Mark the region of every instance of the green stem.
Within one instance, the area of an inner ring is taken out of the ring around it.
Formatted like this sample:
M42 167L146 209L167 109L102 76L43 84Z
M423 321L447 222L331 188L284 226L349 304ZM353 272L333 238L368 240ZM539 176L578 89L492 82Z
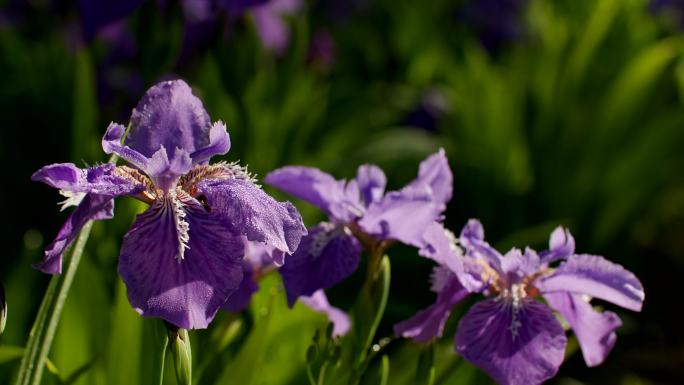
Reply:
M318 385L323 385L325 380L326 371L328 364L327 360L326 362L323 363L319 372L318 379Z
M64 273L60 275L53 276L48 287L46 294L41 304L34 324L30 333L25 352L21 362L16 385L36 385L40 384L48 353L52 344L63 306L71 286L92 227L92 222L88 221L83 227L71 252L71 257Z
M310 385L317 385L317 383L314 378L312 370L311 365L307 365L307 375Z

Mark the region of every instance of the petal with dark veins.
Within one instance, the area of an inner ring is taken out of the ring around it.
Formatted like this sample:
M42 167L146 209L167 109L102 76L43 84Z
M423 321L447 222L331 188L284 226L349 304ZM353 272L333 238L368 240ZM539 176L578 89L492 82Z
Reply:
M490 299L478 303L472 307L460 321L455 339L456 351L467 360L483 370L498 383L504 385L533 385L540 384L555 375L564 358L566 339L565 332L548 307L534 300L524 299L517 308L511 302L497 299Z
M206 212L199 203L190 199L184 202L185 220L189 226L188 247L182 260L177 258L179 247L178 230L172 204L157 202L146 211L138 216L134 224L124 238L119 261L119 272L127 287L129 300L132 306L144 316L161 318L181 328L188 329L199 329L207 327L219 309L238 288L242 280L244 247L241 237L234 236L222 215Z
M329 223L322 223L311 228L308 235L304 237L297 251L287 258L284 265L279 269L285 287L288 303L291 307L299 296L310 296L320 289L326 289L338 283L350 275L357 269L361 252L361 246L357 239L343 228Z

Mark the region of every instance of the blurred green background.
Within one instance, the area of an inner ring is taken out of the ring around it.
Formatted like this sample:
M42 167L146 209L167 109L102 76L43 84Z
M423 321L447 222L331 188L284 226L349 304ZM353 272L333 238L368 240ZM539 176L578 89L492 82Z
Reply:
M289 29L289 42L281 52L270 51L258 37L253 10L237 14L218 9L207 24L194 23L178 1L149 0L94 30L81 1L0 0L0 154L3 173L0 275L10 308L7 330L0 338L0 383L9 384L49 277L31 269L66 217L55 205L60 199L52 189L29 181L30 174L47 163L72 162L82 165L105 161L99 141L110 120L124 123L144 89L160 80L179 76L191 84L213 118L227 123L233 146L226 160L240 160L260 176L284 164L314 165L339 177L352 177L359 163L376 163L386 171L392 189L414 178L419 160L440 147L445 148L455 177L454 194L445 219L448 227L457 232L469 217L481 218L489 240L504 251L513 245L543 247L552 228L561 223L575 234L578 251L603 255L638 274L648 294L642 314L610 307L624 319L616 347L602 367L587 369L575 345L553 384L684 384L684 203L684 2L672 0L501 0L416 2L407 0L311 0L279 17ZM142 206L119 199L115 219L96 224L67 303L50 357L58 373L46 372L45 384L147 384L144 333L147 325L129 306L116 270L119 241ZM326 321L300 305L290 312L276 278L265 282L249 313L240 316L221 314L209 330L192 333L198 384L305 384L304 355L314 330ZM390 252L393 268L392 292L379 336L391 336L391 325L433 302L428 283L431 262L418 258L414 249L396 246ZM437 384L488 384L488 378L453 354L452 338L458 317L453 316L437 349ZM398 339L388 345L392 385L413 383L420 346ZM363 271L328 292L332 302L344 309L352 305ZM324 218L315 208L295 201L309 226ZM100 8L108 1L92 0Z

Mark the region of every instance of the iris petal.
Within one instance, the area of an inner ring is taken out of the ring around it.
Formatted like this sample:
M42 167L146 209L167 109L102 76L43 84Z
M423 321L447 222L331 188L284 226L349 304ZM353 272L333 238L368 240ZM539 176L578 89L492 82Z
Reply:
M559 292L545 294L544 299L564 317L573 329L578 340L587 366L593 367L602 363L613 348L617 338L614 330L623 324L615 313L608 311L600 313L594 310L590 304L582 299L580 295Z
M346 334L351 329L351 321L349 317L346 313L330 304L323 290L318 290L310 296L304 296L300 297L301 301L306 305L315 311L325 314L333 325L333 331L332 335L335 337Z
M476 260L484 261L488 263L489 266L496 270L499 274L503 275L502 260L503 258L499 252L488 244L484 239L484 230L482 225L478 219L470 219L464 227L461 232L459 240L466 249L468 255Z
M378 167L374 165L363 165L358 168L357 173L356 180L366 207L372 203L380 200L383 196L387 180L383 171Z
M539 254L543 263L549 263L561 259L565 259L571 256L575 251L575 240L569 230L559 226L551 233L549 241L549 249Z
M448 163L444 150L440 149L437 153L433 154L421 162L419 168L418 177L408 185L414 186L423 185L430 185L435 201L440 203L445 204L451 199L453 190L453 176Z
M264 182L281 190L306 201L316 206L330 215L330 206L341 202L344 198L344 182L335 180L332 176L315 168L298 166L286 166L273 171L266 175Z
M115 154L134 166L146 173L148 168L149 157L128 146L121 144L121 140L126 132L126 128L123 125L111 122L108 127L102 140L103 151L107 154Z
M189 156L192 158L193 164L198 164L207 162L212 156L225 154L229 151L231 143L230 138L226 130L226 125L222 122L215 122L209 131L209 144L203 148L195 151Z
M442 204L434 202L429 189L408 186L400 191L389 192L378 202L372 203L358 223L365 233L376 236L381 239L394 239L420 248L423 244L423 235L425 231L434 221L439 220L444 208Z
M640 311L645 297L643 286L635 275L622 267L599 256L582 254L573 255L558 267L553 274L538 280L535 285L542 293L559 292L568 292L580 294L586 294L634 311Z
M440 292L435 303L419 312L411 318L395 325L394 330L395 334L407 338L412 338L419 342L428 342L435 338L442 337L444 326L454 306L469 294L468 290L463 287L456 277L452 277Z
M174 80L161 82L148 89L135 108L131 116L130 129L123 144L149 158L163 146L169 153L176 148L180 148L190 153L210 146L210 132L212 125L208 114L204 108L201 101L194 95L188 84L181 80Z
M280 269L287 295L288 303L291 307L298 297L303 295L310 296L320 289L325 289L333 286L353 273L356 269L360 260L361 246L357 239L341 228L335 228L328 223L323 223L311 228L308 235L303 238L299 247L295 253L287 258L286 262Z
M145 188L144 184L136 181L123 178L115 173L116 166L110 163L107 163L84 169L79 168L71 163L64 163L60 164L54 164L43 167L32 175L31 180L43 182L50 186L64 191L90 193L112 197L116 196L134 194Z
M115 172L115 166L109 163L96 166L85 169L81 169L70 163L47 165L32 175L32 180L43 182L53 187L72 193L76 193L74 202L78 206L69 216L59 231L55 240L46 247L42 261L34 265L34 267L48 274L60 274L62 269L62 258L65 251L71 244L85 224L90 220L100 220L112 218L114 204L113 197L138 193L146 187L143 183L118 176Z
M211 210L221 214L228 219L233 233L245 235L250 241L261 242L287 253L293 253L297 248L301 239L306 233L300 214L290 202L278 202L252 183L248 181L235 179L227 180L206 180L199 183L199 189L204 195Z
M228 299L222 306L222 310L237 313L242 311L247 308L254 293L258 291L259 287L258 283L254 280L254 270L250 262L243 262L243 278L238 288Z
M199 203L188 199L185 203L186 220L189 226L188 248L182 261L176 258L179 249L178 236L173 209L168 203L156 203L138 217L124 238L119 263L119 272L128 289L128 297L132 306L144 316L159 317L183 329L206 328L224 302L238 287L242 279L242 259L244 248L241 238L233 235L223 218L213 213L207 213Z
M113 213L114 203L112 197L97 195L87 194L76 208L69 216L66 221L60 229L55 240L46 247L42 261L33 265L33 267L47 274L61 274L62 268L62 259L64 253L78 235L83 226L90 220L98 220L109 219L113 217Z
M456 351L466 359L483 370L501 385L530 385L539 384L555 375L564 358L566 339L563 329L547 306L533 300L523 300L516 309L510 302L496 299L490 299L478 303L471 308L465 316L461 319L455 339Z

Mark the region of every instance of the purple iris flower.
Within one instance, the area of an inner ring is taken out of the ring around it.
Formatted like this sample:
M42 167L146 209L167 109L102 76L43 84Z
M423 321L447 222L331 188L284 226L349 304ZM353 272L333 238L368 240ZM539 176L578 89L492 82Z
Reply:
M269 2L253 8L251 13L253 17L257 33L265 49L278 55L283 54L289 42L290 31L286 21L282 18L296 14L303 7L303 0L270 0Z
M243 238L270 246L280 254L294 252L306 230L296 209L289 202L279 203L262 191L240 165L221 162L209 165L210 157L229 152L230 140L223 122L212 123L200 100L192 94L190 87L181 80L159 83L148 90L132 113L128 133L122 143L126 127L111 122L102 141L104 152L116 154L128 162L130 166L107 164L81 169L70 163L45 166L31 177L59 189L68 197L66 204L77 206L61 229L56 240L47 247L44 258L36 267L47 274L61 273L62 255L87 220L107 219L113 217L113 197L128 195L150 204L149 208L138 216L123 240L118 269L127 287L129 300L133 307L144 316L159 317L184 329L205 328L228 298L238 287L242 279Z
M290 29L284 18L295 14L300 11L304 4L303 0L180 0L184 23L184 33L179 62L183 63L190 59L197 50L208 45L219 29L221 23L230 22L234 19L242 16L249 11L254 21L255 28L258 36L266 50L277 55L284 53L289 43L290 35ZM112 23L119 22L126 18L142 5L143 0L79 0L77 4L82 22L84 39L89 43L102 30ZM166 1L157 1L161 12L168 6Z
M428 245L421 252L439 263L432 276L432 290L437 293L436 303L395 326L395 334L423 342L442 336L444 325L455 305L471 293L482 293L489 298L474 305L461 319L455 338L456 351L501 384L538 384L554 376L563 360L566 346L565 332L552 310L560 314L574 331L588 366L596 366L603 362L616 341L615 329L622 325L619 317L611 311L599 312L594 310L589 301L595 297L634 311L640 311L644 300L644 291L640 282L632 273L600 256L575 253L574 239L567 229L559 227L550 235L549 250L539 253L527 247L524 251L514 248L503 256L484 240L484 231L479 221L470 220L458 239L439 225L433 225L424 238ZM541 296L547 304L534 299Z
M308 296L319 290L331 287L353 273L358 265L362 248L373 250L382 242L396 240L419 248L423 243L423 232L434 222L439 220L452 194L452 175L444 151L440 150L423 161L420 165L418 177L400 190L385 193L386 177L382 170L375 165L362 165L358 169L356 178L349 181L335 180L332 176L314 168L295 166L283 167L268 174L264 180L269 184L311 203L326 212L330 220L309 228L309 234L303 238L299 248L280 269L290 307L301 295Z
M223 306L222 309L229 312L240 312L246 309L250 302L252 297L259 289L258 280L263 276L275 270L279 265L272 256L277 255L277 251L264 244L255 243L245 240L245 257L243 263L243 271L244 277L237 291L232 294ZM349 317L346 313L330 304L323 290L318 290L310 296L303 296L299 299L314 311L325 314L333 325L333 336L338 336L346 334L352 325Z

